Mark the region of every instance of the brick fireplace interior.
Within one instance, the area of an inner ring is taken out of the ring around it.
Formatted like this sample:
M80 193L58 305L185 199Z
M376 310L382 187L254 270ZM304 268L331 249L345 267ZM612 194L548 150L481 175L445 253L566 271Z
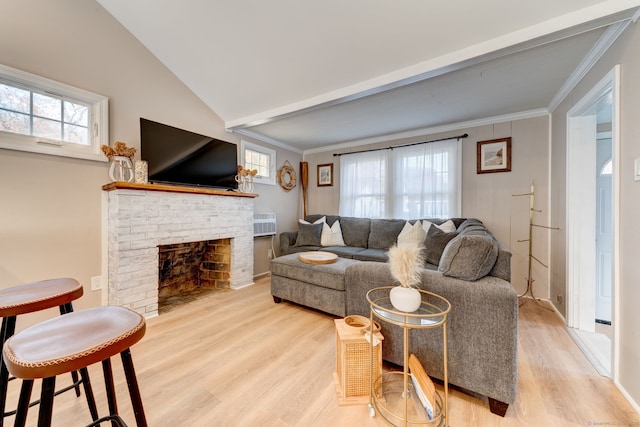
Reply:
M207 293L220 289L230 289L231 238L163 245L158 247L158 310L160 314L169 311L173 308L182 304L196 299Z

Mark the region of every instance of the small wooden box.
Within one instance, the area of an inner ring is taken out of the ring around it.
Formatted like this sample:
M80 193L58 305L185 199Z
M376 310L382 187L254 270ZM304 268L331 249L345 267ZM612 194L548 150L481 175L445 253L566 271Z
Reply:
M371 384L370 355L371 345L365 338L361 327L354 327L346 324L344 319L336 319L336 372L334 376L339 404L343 405L364 404L368 403ZM382 343L383 337L379 331L374 334L381 342L374 347L373 368L373 379L379 378L382 371Z

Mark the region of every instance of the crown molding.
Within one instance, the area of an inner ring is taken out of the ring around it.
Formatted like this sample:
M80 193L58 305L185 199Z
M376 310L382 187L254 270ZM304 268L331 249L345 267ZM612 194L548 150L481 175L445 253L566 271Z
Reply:
M639 16L640 9L639 8L633 18L612 24L608 27L585 57L561 87L549 104L547 108L552 113L586 75L604 54L619 37L633 20Z
M347 142L308 150L304 150L304 156L313 154L359 147L365 145L387 142L395 140L425 136L441 133L455 131L499 123L545 116L550 114L549 110L542 108L510 114L502 115L443 125L384 135Z
M249 137L274 146L294 152L298 154L304 154L303 150L299 148L272 138L265 136L247 129L226 129L230 132L235 133Z

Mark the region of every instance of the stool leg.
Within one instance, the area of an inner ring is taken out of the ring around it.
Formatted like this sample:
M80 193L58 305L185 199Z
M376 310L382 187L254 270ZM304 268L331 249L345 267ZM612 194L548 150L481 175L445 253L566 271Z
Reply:
M88 373L88 369L86 367L80 369L80 373L87 401L91 416L94 421L99 418L96 404L94 396L91 385L90 378Z
M8 317L4 317L2 321L2 327L0 333L1 334L2 348L0 348L0 416L0 427L2 427L4 423L4 417L6 406L6 401L9 377L9 373L4 363L3 357L3 348L5 341L13 335L15 331L16 319L15 315Z
M53 405L55 390L56 377L43 378L42 386L39 410L38 423L38 427L50 427L52 418Z
M138 427L147 427L147 423L145 415L139 388L130 350L129 348L121 352L121 357L129 391L136 421Z
M69 302L59 306L60 314L62 315L67 314L73 312L73 307L72 302ZM78 383L78 375L77 371L72 371L71 373L72 379L74 384ZM75 391L76 397L79 397L81 393L80 392L80 388L78 384L75 388Z
M14 427L24 427L26 424L28 410L30 406L30 402L31 394L33 386L33 380L23 380L20 394L18 406L16 412L16 416L14 422Z
M110 416L117 416L118 412L117 407L117 400L116 400L114 383L112 369L110 358L108 358L102 361L104 379L107 398L108 401L109 413ZM112 420L112 427L118 427L118 423L114 420Z

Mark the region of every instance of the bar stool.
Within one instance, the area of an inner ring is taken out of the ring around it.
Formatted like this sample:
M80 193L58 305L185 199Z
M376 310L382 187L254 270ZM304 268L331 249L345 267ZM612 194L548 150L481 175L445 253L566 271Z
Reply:
M88 426L95 426L110 419L114 425L127 426L118 413L110 357L120 353L137 426L147 427L145 415L130 351L130 347L144 336L146 328L145 320L140 314L120 306L106 306L88 309L71 313L42 322L20 332L5 342L3 352L6 365L10 373L23 381L15 422L15 426L25 426L34 379L43 378L38 421L38 427L45 427L51 424L56 376L76 370L83 370L94 363L102 362L109 411L109 415L94 421Z
M72 301L80 298L83 294L83 287L75 278L58 278L19 285L0 290L0 315L3 319L0 334L2 344L15 333L16 316L35 312L58 306L61 314L66 314L73 311ZM15 414L15 410L5 413L9 374L0 354L0 415L0 427L4 425L4 417ZM97 420L97 410L88 381L88 373L87 380L84 385L90 412ZM72 372L73 386L59 391L59 393L75 388L76 396L80 395L79 382L77 372Z

